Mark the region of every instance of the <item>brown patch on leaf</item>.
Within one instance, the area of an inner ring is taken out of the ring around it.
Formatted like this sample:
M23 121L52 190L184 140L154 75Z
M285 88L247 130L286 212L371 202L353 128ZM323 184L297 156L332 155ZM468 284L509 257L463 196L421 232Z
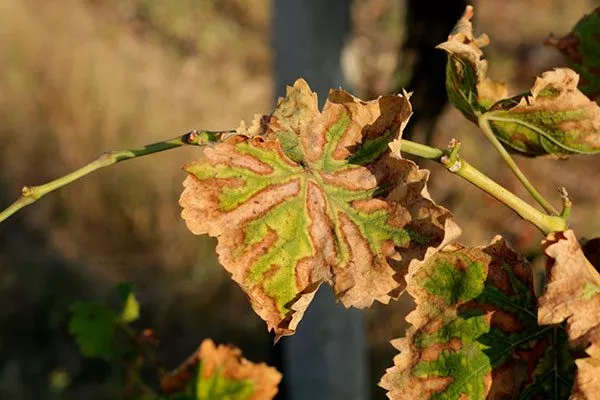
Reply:
M389 157L385 141L400 137L412 110L406 96L384 96L372 101L364 102L341 90L332 90L322 112L318 110L316 97L304 80L298 80L279 101L273 114L257 119L247 134L241 127L238 134L204 150L204 160L185 166L188 173L180 203L183 207L182 215L191 231L196 234L208 234L218 238L217 252L221 263L248 295L253 307L277 337L293 333L307 306L321 283L331 283L337 296L346 306L367 307L375 300L385 302L400 295L404 287L404 274L412 264L421 262L457 236L459 232L448 211L436 205L429 197L426 187L428 173L409 160Z
M597 103L593 102L578 89L579 75L573 70L566 68L558 68L551 71L547 71L537 78L529 94L517 97L511 102L498 103L498 108L503 111L491 112L490 120L492 125L504 139L512 143L519 142L522 147L526 145L529 155L546 154L550 152L558 157L575 153L592 154L600 152L600 108ZM502 118L507 118L514 123L520 124L522 129L527 129L528 134L524 137L518 135L513 137L512 133L514 129L507 125L503 125ZM501 119L495 121L496 116Z
M449 245L419 266L411 266L407 279L407 290L415 300L416 309L405 318L412 326L406 331L406 337L391 342L401 353L394 358L394 366L387 370L380 383L388 392L388 397L393 400L443 398L500 398L517 393L523 388L522 371L528 367L526 358L535 350L539 351L535 341L512 347L511 335L533 329L544 329L538 327L533 314L524 316L521 312L513 314L499 305L517 303L519 311L535 308L530 268L525 260L512 251L501 238L497 237L488 247L466 248L457 244ZM522 300L514 288L516 283L509 280L508 271L512 272L519 285L527 287L524 297L529 296L530 304L518 304ZM496 365L486 364L487 354L503 354L502 362ZM540 355L536 353L529 357L539 359ZM443 371L447 371L449 376L443 376ZM480 397L482 391L486 396Z
M278 391L278 385L282 377L280 373L274 368L270 367L263 363L255 364L242 357L241 351L237 347L221 345L216 346L212 340L206 338L194 354L189 357L183 364L173 371L162 376L160 380L161 390L167 395L173 393L184 391L187 385L194 379L198 367L202 364L201 379L207 379L218 373L228 379L236 381L251 381L254 385L254 391L248 400L266 400L273 399Z

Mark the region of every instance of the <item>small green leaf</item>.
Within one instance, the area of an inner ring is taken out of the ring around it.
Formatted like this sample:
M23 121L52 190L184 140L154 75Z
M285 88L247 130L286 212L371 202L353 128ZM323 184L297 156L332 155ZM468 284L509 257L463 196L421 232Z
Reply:
M564 356L565 338L564 332L556 334L561 328L551 328L537 325L537 309L530 266L509 249L503 241L496 239L490 246L482 248L465 248L455 245L436 254L417 269L413 269L407 277L407 291L415 298L416 308L406 319L412 324L406 336L393 342L400 351L393 368L388 369L380 384L387 390L389 399L442 399L446 400L514 398L515 394L527 391L537 397L517 397L521 399L543 399L562 400L571 387L574 367L573 359Z
M121 302L120 322L129 323L134 321L138 319L140 315L140 307L138 302L136 298L133 284L129 283L120 283L117 288L120 296Z
M71 307L71 319L69 325L69 332L74 335L82 353L86 357L95 357L110 360L115 356L112 346L112 342L118 317L116 313L104 305L99 303L94 303L76 302Z
M570 33L560 39L552 35L546 39L545 43L554 46L565 55L570 62L570 66L581 75L581 79L579 83L579 89L586 95L594 99L600 95L600 7L589 14L585 16L578 22Z

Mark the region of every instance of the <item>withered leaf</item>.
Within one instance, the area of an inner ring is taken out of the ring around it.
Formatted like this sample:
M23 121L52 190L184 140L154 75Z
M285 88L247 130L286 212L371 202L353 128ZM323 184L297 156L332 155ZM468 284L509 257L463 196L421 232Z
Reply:
M390 158L388 143L399 136L412 111L407 96L384 96L369 102L362 101L342 90L331 90L322 113L317 109L317 99L304 80L298 80L280 101L272 115L258 119L248 131L262 133L257 135L238 134L204 151L204 159L184 167L189 174L180 202L184 209L182 214L191 232L218 237L219 260L248 295L253 307L277 336L292 334L319 286L324 282L330 283L345 306L367 307L375 300L386 302L399 295L404 287L404 275L410 262L417 262L458 234L458 229L451 220L449 212L433 203L425 190L429 172L419 169L412 161Z
M545 253L549 258L548 281L543 294L539 301L539 308L538 317L540 324L558 324L566 320L569 343L573 350L585 350L587 357L576 359L577 370L570 400L597 399L600 391L600 275L586 258L583 253L573 231L569 230L564 232L551 233L542 244Z
M600 153L600 107L577 89L579 77L575 72L569 69L558 69L544 73L536 81L530 92L510 97L504 84L490 80L487 76L487 62L483 57L482 47L489 43L489 38L484 34L475 38L471 21L474 7L468 6L463 16L459 21L447 41L437 46L448 53L448 62L446 72L446 85L450 102L474 123L489 123L494 134L509 150L530 156L552 154L556 156L563 156L571 154L591 154Z
M600 107L577 89L579 77L574 71L565 68L544 72L536 81L530 93L511 99L501 101L494 105L486 115L496 136L505 144L514 150L529 155L555 154L559 156L579 153L584 154L600 153Z
M473 6L467 6L465 12L449 36L447 41L438 45L437 48L445 51L448 55L448 62L446 70L446 85L449 101L468 118L473 121L477 120L477 114L486 112L489 107L499 100L506 98L508 94L504 83L491 80L487 76L488 65L481 48L489 43L489 38L485 33L476 38L471 21L474 11Z
M278 385L282 377L277 370L263 363L255 364L243 358L239 349L235 347L222 345L216 346L212 340L206 339L201 344L197 351L177 369L161 378L160 384L162 391L166 394L185 392L195 400L210 400L225 399L248 400L266 400L273 399L278 391Z
M531 270L529 264L508 248L504 241L498 237L488 247L464 248L458 245L449 246L430 258L418 269L410 271L407 277L407 291L415 298L416 308L406 319L412 324L405 337L392 342L401 353L394 359L395 366L387 370L380 383L388 392L388 397L393 400L443 399L447 400L520 398L525 399L562 399L569 394L571 372L574 367L565 343L554 339L564 333L555 332L554 328L538 326Z

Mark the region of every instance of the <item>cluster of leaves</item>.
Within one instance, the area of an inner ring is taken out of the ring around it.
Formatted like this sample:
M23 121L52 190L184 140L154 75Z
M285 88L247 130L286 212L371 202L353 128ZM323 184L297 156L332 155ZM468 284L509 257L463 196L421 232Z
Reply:
M469 119L476 122L487 121L498 139L512 151L529 156L552 154L558 156L573 154L591 154L600 153L600 107L578 89L579 77L572 69L561 68L545 72L537 79L529 92L509 97L507 88L504 83L491 80L487 75L487 62L484 58L482 48L490 42L487 35L475 36L471 22L473 8L469 7L445 42L437 46L448 53L447 75L446 84L450 102Z
M364 308L376 301L386 303L406 291L415 299L416 308L407 319L412 325L406 337L393 342L401 352L380 383L392 399L478 399L489 398L550 399L592 399L600 388L600 321L592 309L600 300L600 276L585 257L572 231L551 233L542 246L551 263L543 296L537 300L530 265L498 238L486 247L466 248L454 242L460 231L447 210L431 201L426 186L429 172L402 157L402 132L412 112L408 94L381 97L365 102L342 90L331 90L322 111L318 111L316 95L301 78L281 97L273 114L257 117L249 128L242 123L236 134L203 151L204 158L185 167L188 174L180 201L183 217L192 233L217 236L219 261L248 295L253 308L278 337L293 334L320 284L328 282L343 305ZM447 41L438 46L448 53L447 86L450 102L474 123L488 124L495 136L510 150L529 156L548 155L591 154L600 152L600 108L578 89L578 74L567 68L544 72L528 93L509 97L506 86L487 77L487 64L481 48L490 41L486 35L475 37L471 21L474 9L469 6ZM589 74L597 72L586 56L582 66ZM585 19L578 31L589 35L591 29ZM591 90L588 79L583 90Z
M124 385L123 398L139 400L265 400L272 399L277 393L281 375L277 370L264 364L255 364L243 358L240 350L232 346L216 345L209 339L204 340L196 351L180 366L173 371L168 372L156 361L155 348L158 342L149 328L141 332L135 331L130 324L140 318L139 307L131 284L121 284L118 288L121 300L120 309L116 311L102 303L78 302L72 305L69 329L76 339L82 354L87 357L104 359L124 369ZM155 390L142 379L142 368L149 366L156 370L157 381Z

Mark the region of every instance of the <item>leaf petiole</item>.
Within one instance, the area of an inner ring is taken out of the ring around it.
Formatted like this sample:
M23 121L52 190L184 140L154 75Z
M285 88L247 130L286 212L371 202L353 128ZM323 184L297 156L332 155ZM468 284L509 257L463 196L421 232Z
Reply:
M478 170L466 161L458 156L455 146L458 146L458 141L453 141L452 150L446 151L403 139L401 139L401 151L415 156L436 161L443 165L450 171L463 178L495 198L516 212L520 217L536 226L540 231L546 235L552 232L559 231L564 231L567 227L566 219L560 216L548 215L538 210Z
M136 149L113 151L106 152L88 164L62 177L42 185L36 186L27 186L23 187L21 197L0 213L0 223L21 209L33 203L45 195L79 179L99 169L110 166L119 162L139 157L164 151L186 145L203 145L220 140L223 135L234 133L236 131L209 131L193 130L181 136L172 139L151 144Z
M481 130L503 159L519 180L531 195L544 209L549 215L559 215L559 213L537 190L522 172L514 160L495 135L489 123L488 117L485 113L478 116L478 124Z

